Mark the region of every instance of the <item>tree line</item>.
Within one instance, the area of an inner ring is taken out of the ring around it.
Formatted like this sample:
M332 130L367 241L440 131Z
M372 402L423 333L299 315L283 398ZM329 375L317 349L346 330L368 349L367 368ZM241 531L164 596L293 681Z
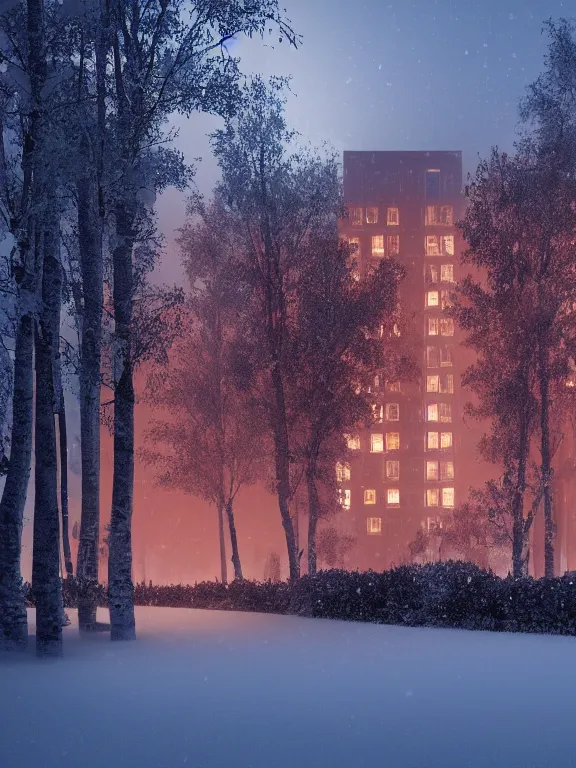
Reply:
M20 647L27 641L27 622L20 570L23 515L34 452L33 588L37 614L37 648L40 655L61 653L60 511L66 535L65 420L61 369L69 364L78 378L80 394L82 483L80 537L76 576L83 587L78 612L82 632L97 627L94 590L97 585L100 519L100 415L103 385L111 388L114 457L108 576L111 638L130 639L135 633L131 571L131 531L134 461L134 370L169 346L173 324L164 321L181 303L181 291L154 287L147 279L162 243L156 227L154 200L168 185L186 189L193 173L171 144L170 115L203 111L229 118L241 102L239 61L230 55L226 43L236 35L275 35L295 46L299 40L275 0L257 0L253 3L169 0L62 0L5 0L0 9L0 211L2 223L2 335L12 353L2 355L2 439L9 423L9 446L2 453L2 467L6 477L0 507L0 636L5 646ZM78 333L78 345L64 355L60 337L61 313L65 303Z
M562 441L568 439L573 415L576 301L576 105L574 90L576 67L575 27L570 21L562 20L545 24L549 42L544 71L529 87L519 112L523 130L512 155L495 148L467 184L467 211L459 226L467 245L461 262L474 267L479 277L468 276L458 286L453 315L465 334L465 344L476 353L476 362L464 372L463 383L476 398L466 407L469 415L490 425L478 447L479 457L500 467L501 476L471 491L467 502L455 511L453 522L439 535L446 547L485 564L487 549L504 548L511 552L512 573L516 577L528 574L532 528L540 510L544 521L544 570L547 577L555 576L555 551L554 460ZM412 545L412 553L422 552L427 546L423 535Z

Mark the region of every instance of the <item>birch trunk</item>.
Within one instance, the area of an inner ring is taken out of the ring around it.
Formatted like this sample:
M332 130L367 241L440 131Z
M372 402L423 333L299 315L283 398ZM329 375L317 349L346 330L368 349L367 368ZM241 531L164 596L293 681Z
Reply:
M0 506L0 647L19 648L26 646L28 637L26 604L21 574L21 541L24 511L31 468L33 411L33 321L30 314L23 314L18 323L15 345L14 381L12 403L12 425L10 459Z
M96 627L96 587L98 583L98 565L100 510L100 405L103 281L102 247L101 230L97 216L97 198L94 186L89 179L80 179L77 185L78 199L78 224L83 300L80 355L80 418L81 440L81 519L77 566L77 575L79 586L78 618L80 631L90 631Z
M39 238L39 247L44 251L42 287L43 308L35 330L36 394L35 421L35 497L34 508L32 585L36 608L36 651L38 656L57 656L62 654L62 600L59 568L60 536L57 490L58 468L55 416L55 383L54 328L59 327L60 305L57 288L61 264L57 255L58 241L56 230L52 229Z
M116 223L118 243L113 252L113 296L115 325L116 359L118 370L114 395L114 448L112 504L109 541L108 585L111 634L113 640L135 640L134 591L132 577L132 556L131 527L133 503L134 463L134 396L131 340L133 285L132 251L134 239L132 214L124 203L119 203L116 208Z
M220 562L220 568L221 580L223 584L227 584L227 566L226 551L224 529L224 525L223 510L224 504L220 502L217 505L218 526L219 540Z
M228 501L226 505L226 512L228 523L230 536L232 555L231 557L234 569L234 576L236 580L243 580L243 576L239 552L233 507L232 501Z
M319 505L318 492L315 479L315 468L313 464L308 466L306 473L309 518L308 525L308 575L314 575L317 571L317 560L316 539L319 514Z
M69 534L68 479L68 462L67 429L65 404L63 392L61 392L60 399L60 405L58 413L58 436L60 456L60 499L62 526L62 542L66 575L68 577L73 577L73 567L71 553Z
M550 376L547 342L546 338L541 337L539 345L539 381L541 408L540 414L541 440L541 482L543 483L544 533L545 576L552 579L555 575L555 527L553 515L552 496L552 474L551 459L549 413L550 409L549 382Z

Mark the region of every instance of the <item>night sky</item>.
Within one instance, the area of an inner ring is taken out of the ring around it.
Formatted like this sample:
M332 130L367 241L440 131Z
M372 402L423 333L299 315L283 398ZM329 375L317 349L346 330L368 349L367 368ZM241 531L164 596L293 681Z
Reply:
M574 4L561 0L424 0L393 2L382 0L285 0L286 12L303 41L298 51L275 39L239 40L233 51L242 58L242 71L293 76L287 108L288 123L302 134L303 139L318 145L326 140L337 150L463 150L465 172L474 171L479 156L485 156L493 144L511 150L517 132L517 105L527 86L542 69L547 37L541 31L544 19L574 16ZM189 160L200 156L196 184L208 196L218 175L205 134L220 124L218 119L203 115L176 121L181 130L177 143ZM179 258L171 245L174 231L184 219L184 197L177 192L168 192L159 203L160 223L169 245L159 276L169 282L179 278Z

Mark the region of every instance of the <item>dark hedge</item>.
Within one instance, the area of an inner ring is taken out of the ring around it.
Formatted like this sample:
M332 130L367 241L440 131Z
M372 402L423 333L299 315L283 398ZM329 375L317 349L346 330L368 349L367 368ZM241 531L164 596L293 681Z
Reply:
M135 585L135 604L142 606L181 607L256 612L411 626L442 627L499 631L576 635L576 573L553 579L502 579L468 562L447 562L435 564L403 566L386 572L351 572L339 570L323 571L314 576L304 576L294 584L265 582L235 581L228 585L215 582L204 582L193 585ZM72 579L64 582L64 600L67 607L76 607L79 586ZM99 605L106 606L106 589L100 585L97 596Z

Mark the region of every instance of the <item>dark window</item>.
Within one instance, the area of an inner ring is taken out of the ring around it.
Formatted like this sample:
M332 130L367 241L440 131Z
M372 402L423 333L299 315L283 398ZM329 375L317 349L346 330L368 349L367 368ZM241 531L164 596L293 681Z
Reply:
M431 200L435 200L440 198L440 170L426 170L426 199Z

